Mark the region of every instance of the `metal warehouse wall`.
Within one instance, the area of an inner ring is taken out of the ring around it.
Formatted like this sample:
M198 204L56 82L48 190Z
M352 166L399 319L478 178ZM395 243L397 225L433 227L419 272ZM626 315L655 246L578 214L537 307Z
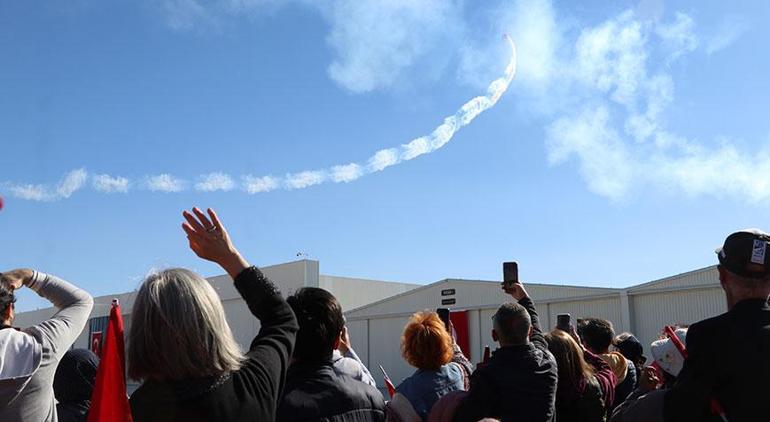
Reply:
M704 288L633 295L631 301L633 320L631 331L636 334L645 347L646 356L651 359L649 344L660 335L663 326L674 324L685 324L689 325L698 321L718 315L727 311L724 291L719 287Z

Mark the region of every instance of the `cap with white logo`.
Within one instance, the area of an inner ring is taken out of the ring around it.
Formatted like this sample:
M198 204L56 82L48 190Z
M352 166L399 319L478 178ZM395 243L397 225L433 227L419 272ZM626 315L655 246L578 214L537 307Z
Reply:
M733 233L727 237L722 247L716 250L720 264L730 271L738 275L750 278L760 278L770 275L770 234L757 229L747 229Z

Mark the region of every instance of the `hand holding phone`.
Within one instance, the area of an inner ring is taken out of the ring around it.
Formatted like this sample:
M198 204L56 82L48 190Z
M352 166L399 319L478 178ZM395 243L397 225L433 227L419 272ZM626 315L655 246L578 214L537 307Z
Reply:
M442 321L444 324L447 331L451 334L452 332L451 328L450 315L450 310L447 308L437 308L436 311L439 317Z
M503 262L503 286L511 286L512 284L519 283L518 266L517 262L513 261L514 262Z

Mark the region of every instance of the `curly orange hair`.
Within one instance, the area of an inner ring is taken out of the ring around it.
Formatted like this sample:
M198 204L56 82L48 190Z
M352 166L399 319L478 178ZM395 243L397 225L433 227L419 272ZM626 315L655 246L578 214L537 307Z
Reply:
M418 312L413 314L406 326L402 335L401 342L402 355L410 365L419 369L434 370L451 361L453 354L453 340L436 312Z

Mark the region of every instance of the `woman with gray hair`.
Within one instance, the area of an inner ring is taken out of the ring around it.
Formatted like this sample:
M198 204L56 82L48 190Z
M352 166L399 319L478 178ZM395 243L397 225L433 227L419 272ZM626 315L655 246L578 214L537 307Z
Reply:
M272 283L256 267L249 265L233 245L227 232L214 211L208 208L208 217L196 207L191 214L185 210L183 227L188 237L190 248L201 258L217 263L233 278L235 286L254 316L260 320L261 328L246 355L242 354L227 323L220 299L211 285L202 277L187 269L169 269L150 276L142 284L133 307L128 342L128 371L130 377L145 381L130 398L134 421L271 421L275 419L276 405L283 386L298 327L296 319L291 309Z

